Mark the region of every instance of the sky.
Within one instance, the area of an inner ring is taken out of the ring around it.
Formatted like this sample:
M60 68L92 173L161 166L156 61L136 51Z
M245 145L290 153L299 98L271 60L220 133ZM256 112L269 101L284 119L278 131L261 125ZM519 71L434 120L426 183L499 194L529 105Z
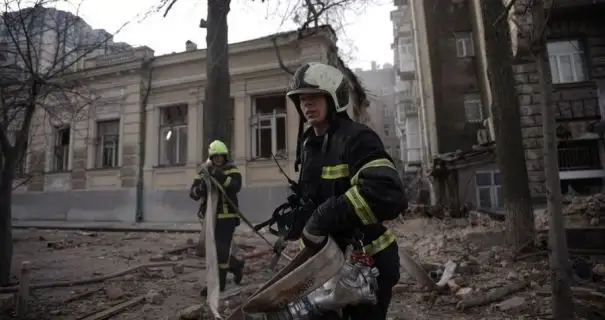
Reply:
M163 11L145 16L153 7L158 5L159 0L84 0L79 6L63 4L57 7L75 12L94 28L101 28L116 34L114 41L126 42L134 46L145 45L155 50L156 55L184 51L187 39L195 42L199 48L205 48L205 30L198 28L200 18L206 18L206 2L202 0L178 0L166 18L162 17ZM348 62L351 67L369 69L373 60L380 64L393 63L393 52L390 45L393 41L392 23L390 19L390 13L394 8L392 0L374 0L360 12L347 12L344 18L345 24L344 32L340 32L338 45L346 56L350 58ZM292 21L285 21L282 17L288 3L284 1L269 0L264 3L258 0L232 0L230 12L228 16L229 34L229 42L238 42L256 38L283 31L293 30L297 27Z

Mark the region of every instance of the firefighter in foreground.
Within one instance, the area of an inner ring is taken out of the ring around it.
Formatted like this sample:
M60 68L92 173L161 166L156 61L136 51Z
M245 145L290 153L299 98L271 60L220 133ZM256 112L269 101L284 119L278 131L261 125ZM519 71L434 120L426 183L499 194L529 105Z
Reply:
M331 66L318 63L309 63L296 70L291 88L287 95L294 103L300 115L310 126L299 139L302 144L297 152L297 159L301 164L299 182L304 192L317 206L313 212L305 217L305 222L296 221L293 225L304 225L303 231L294 231L285 238L291 240L300 237L306 246L320 248L327 240L329 234L343 250L351 241L363 244L363 250L373 258L374 266L379 270L377 298L377 304L362 304L347 306L342 311L343 319L378 320L386 319L394 285L398 283L400 275L398 247L395 236L381 223L395 218L408 207L403 186L392 160L387 153L378 135L366 125L352 121L346 111L349 104L349 83L341 71Z
M240 285L243 275L244 261L238 259L230 253L232 239L236 228L240 223L240 219L235 210L228 202L220 192L217 207L217 216L215 232L215 238L217 250L217 258L219 266L219 283L221 292L225 291L227 273L230 272L234 274L234 282ZM210 161L208 171L223 187L231 201L237 206L238 204L237 194L241 188L242 177L240 172L234 164L230 161L227 147L222 141L216 140L209 145L208 153ZM190 189L190 196L193 200L198 201L207 195L207 186L201 176L202 170L195 177L192 185ZM200 211L203 215L205 211L206 200L201 205ZM204 296L207 292L206 287L201 293Z

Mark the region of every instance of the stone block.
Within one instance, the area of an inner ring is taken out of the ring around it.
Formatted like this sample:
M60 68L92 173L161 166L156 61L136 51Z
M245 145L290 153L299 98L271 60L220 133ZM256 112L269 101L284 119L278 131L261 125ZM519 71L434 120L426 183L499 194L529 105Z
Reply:
M529 138L539 138L543 137L542 127L536 127L528 127L522 128L522 135L524 139Z

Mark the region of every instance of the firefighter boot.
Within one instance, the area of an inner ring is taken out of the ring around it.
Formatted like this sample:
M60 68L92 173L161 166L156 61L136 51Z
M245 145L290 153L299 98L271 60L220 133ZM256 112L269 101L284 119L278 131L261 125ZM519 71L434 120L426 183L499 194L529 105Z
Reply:
M226 285L226 281L228 270L226 269L219 269L219 288L220 292L224 292L225 290ZM200 296L205 297L207 296L208 292L208 287L203 287L200 292Z
M243 271L245 263L243 260L238 260L235 256L231 256L230 259L229 266L229 270L234 276L234 283L238 285L241 283L243 276Z
M220 292L226 291L225 290L226 284L226 280L228 271L227 269L219 269L219 286Z

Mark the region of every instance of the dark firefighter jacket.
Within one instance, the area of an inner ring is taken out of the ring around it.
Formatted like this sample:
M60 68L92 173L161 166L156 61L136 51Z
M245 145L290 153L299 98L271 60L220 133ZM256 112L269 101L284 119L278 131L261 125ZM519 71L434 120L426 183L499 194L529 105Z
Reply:
M224 166L215 168L214 178L222 185L228 196L235 206L239 206L238 202L237 193L241 190L242 178L241 173L237 167L230 163L226 163ZM218 221L228 219L227 221L239 223L239 217L237 214L235 209L225 200L223 195L219 193L217 208L217 217ZM194 178L191 190L195 188L200 188L201 193L204 197L207 191L207 187L201 177L202 171L200 171ZM200 211L202 215L205 214L206 206L206 200L201 204Z
M305 194L324 210L326 217L321 219L330 234L343 249L355 234L360 234L367 253L373 255L383 250L395 241L395 236L381 223L395 218L408 207L402 182L390 156L386 153L383 145L377 134L367 126L347 119L336 118L331 124L327 134L321 137L316 137L311 127L305 132L301 156L300 182Z

